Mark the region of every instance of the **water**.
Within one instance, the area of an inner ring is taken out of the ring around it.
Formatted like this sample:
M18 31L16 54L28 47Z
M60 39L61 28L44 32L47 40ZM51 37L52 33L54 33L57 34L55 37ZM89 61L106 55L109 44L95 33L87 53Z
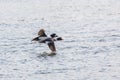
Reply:
M0 0L0 10L1 8L0 15L0 53L0 80L120 80L120 52L120 9L119 11L120 4L120 0L104 0L106 1L98 0L59 0L61 1L55 0L28 0L30 1L24 0L19 1L15 0ZM53 56L43 57L38 56L44 52L50 52L46 44L42 44L36 43L31 41L37 34L40 28L44 28L47 34L56 33L64 38L64 40L59 42L55 42L57 49L57 55Z

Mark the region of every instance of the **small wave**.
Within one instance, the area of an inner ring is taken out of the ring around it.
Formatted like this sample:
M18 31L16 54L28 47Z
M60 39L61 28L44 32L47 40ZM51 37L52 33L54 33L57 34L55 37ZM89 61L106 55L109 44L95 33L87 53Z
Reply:
M48 74L61 73L65 73L69 71L80 70L80 68L61 68L63 69L58 69L46 70L40 70L35 72L35 74Z

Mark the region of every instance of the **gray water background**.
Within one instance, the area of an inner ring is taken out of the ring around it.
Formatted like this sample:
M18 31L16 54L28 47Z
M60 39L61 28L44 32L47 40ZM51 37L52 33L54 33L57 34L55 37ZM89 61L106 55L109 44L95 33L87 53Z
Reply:
M55 0L20 0L22 1L16 0L0 0L0 39L0 80L120 80L120 0L59 0L61 1ZM50 52L46 44L42 44L31 42L31 39L37 36L37 32L38 32L40 28L44 28L47 34L56 33L64 38L64 40L59 42L55 42L57 49L57 55L50 57L51 56L43 57L38 56L44 52Z

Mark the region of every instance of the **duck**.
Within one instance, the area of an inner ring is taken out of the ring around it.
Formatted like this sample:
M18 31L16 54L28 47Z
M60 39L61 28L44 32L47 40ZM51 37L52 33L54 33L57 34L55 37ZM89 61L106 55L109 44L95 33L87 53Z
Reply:
M32 39L32 41L38 41L40 43L46 43L51 51L51 54L49 55L53 54L51 55L56 55L56 47L54 42L56 41L60 41L64 39L61 37L59 37L55 34L57 33L52 33L49 38L48 36L47 36L44 29L40 29L38 33L38 36Z
M56 41L60 41L64 39L62 37L58 37L56 34L57 33L53 33L50 35L53 40Z

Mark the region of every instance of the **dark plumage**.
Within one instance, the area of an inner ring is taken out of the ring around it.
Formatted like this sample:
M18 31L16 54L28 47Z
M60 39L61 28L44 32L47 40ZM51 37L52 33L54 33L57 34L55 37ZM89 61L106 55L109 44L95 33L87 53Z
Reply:
M52 38L59 37L54 33L50 35L51 37Z
M47 36L44 29L40 29L40 31L38 33L38 37L33 38L32 41L39 41L41 43L47 43L47 44L49 48L52 52L53 53L57 52L56 51L56 48L54 42L55 41L64 40L60 37L59 37L54 33L49 36L51 37L47 37Z

